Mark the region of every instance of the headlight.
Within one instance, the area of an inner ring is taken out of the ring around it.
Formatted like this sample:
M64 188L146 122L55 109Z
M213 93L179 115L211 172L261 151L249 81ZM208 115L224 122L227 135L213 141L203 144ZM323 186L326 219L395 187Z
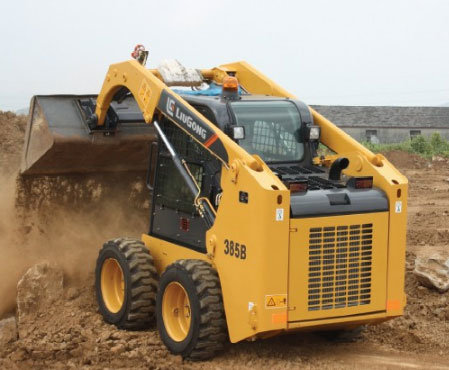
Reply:
M236 140L241 140L245 138L245 131L243 126L233 126L233 139Z
M320 138L320 126L316 126L314 125L309 127L309 140L312 141L318 141Z

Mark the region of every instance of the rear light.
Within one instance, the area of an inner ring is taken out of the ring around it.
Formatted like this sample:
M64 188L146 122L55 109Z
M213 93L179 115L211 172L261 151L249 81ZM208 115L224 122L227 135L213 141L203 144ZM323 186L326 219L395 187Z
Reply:
M190 222L188 218L181 217L180 220L180 229L183 231L188 232L190 227Z
M289 183L288 186L291 193L293 193L306 192L308 189L308 184L307 180L303 181L298 181Z
M357 189L368 189L373 187L373 177L371 176L365 176L363 177L354 177L350 179L347 183L347 186L350 187Z

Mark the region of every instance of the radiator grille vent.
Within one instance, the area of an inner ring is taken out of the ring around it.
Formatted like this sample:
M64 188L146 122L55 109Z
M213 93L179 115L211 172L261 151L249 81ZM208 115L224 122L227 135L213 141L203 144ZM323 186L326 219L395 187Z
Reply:
M309 263L308 286L308 311L334 309L371 304L371 281L373 224L357 224L353 225L311 228L309 236Z

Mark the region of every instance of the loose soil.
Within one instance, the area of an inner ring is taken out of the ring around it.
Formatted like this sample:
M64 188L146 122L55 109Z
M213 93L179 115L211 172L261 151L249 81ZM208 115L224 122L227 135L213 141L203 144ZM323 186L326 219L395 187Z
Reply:
M0 112L0 289L2 293L0 304L0 317L14 313L14 300L17 281L26 269L38 261L45 259L58 264L64 269L65 297L44 312L36 312L35 322L27 328L29 335L0 349L0 368L85 368L92 369L115 368L189 369L317 368L332 369L364 367L368 369L401 368L449 369L449 293L441 294L420 286L411 272L416 255L438 252L449 256L449 162L438 157L431 162L404 152L384 153L410 180L408 217L406 289L408 302L404 316L379 325L366 327L360 339L353 343L333 343L317 334L292 334L254 342L244 342L231 345L213 360L199 363L184 361L179 357L170 355L159 339L156 328L137 332L120 331L113 326L104 323L98 312L93 289L93 269L99 247L106 239L118 236L137 237L147 229L149 209L142 174L132 174L120 182L106 177L42 178L36 184L16 180L24 132L26 117ZM62 192L55 194L48 191L58 183ZM41 202L26 202L30 194ZM73 198L79 199L73 207Z

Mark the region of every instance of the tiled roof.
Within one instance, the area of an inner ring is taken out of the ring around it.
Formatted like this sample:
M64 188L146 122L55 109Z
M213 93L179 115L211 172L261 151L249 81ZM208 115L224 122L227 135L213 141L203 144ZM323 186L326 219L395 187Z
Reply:
M445 128L449 129L449 107L402 107L380 106L339 106L317 105L310 106L339 127L398 127L429 128Z

